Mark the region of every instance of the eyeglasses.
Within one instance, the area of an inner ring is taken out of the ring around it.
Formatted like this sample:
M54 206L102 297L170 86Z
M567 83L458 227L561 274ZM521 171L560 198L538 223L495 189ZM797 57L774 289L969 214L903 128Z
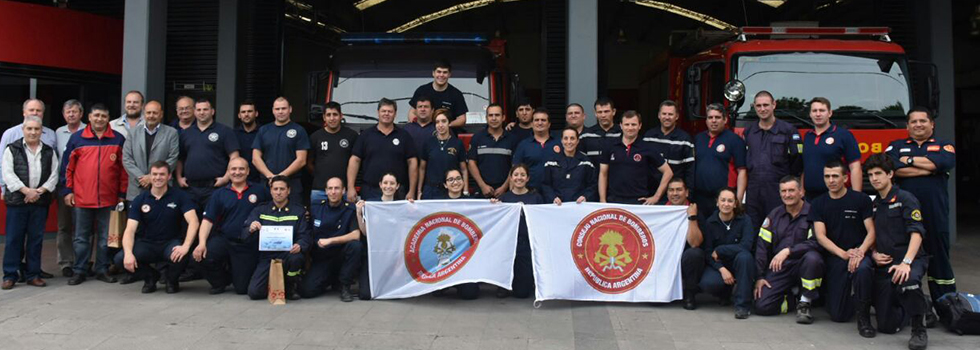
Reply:
M462 182L462 177L460 176L455 177L447 178L446 181L447 182L449 183Z

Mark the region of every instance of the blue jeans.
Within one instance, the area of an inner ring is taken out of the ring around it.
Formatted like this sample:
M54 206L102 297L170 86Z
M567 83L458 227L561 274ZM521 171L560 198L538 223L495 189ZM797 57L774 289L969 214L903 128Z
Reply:
M3 280L17 280L26 240L26 263L25 278L29 281L38 278L41 270L41 257L44 228L48 210L48 206L29 205L7 207L6 220L6 234L3 264Z
M110 262L108 254L107 240L108 236L108 225L110 214L112 207L96 208L82 208L74 207L75 231L73 241L73 246L75 253L75 261L73 269L76 274L81 273L87 273L87 263L91 255L92 243L92 237L95 236L96 260L92 271L102 274L106 273Z

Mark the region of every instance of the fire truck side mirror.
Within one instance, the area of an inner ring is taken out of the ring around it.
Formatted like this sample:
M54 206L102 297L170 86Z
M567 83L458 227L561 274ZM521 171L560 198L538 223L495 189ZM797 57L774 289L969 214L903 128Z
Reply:
M699 117L699 113L701 109L701 69L696 65L688 68L684 85L685 86L684 99L685 108L689 117L693 119Z
M922 61L910 60L909 65L911 69L913 85L913 105L920 105L929 109L935 117L939 117L940 91L938 81L938 69L935 63Z

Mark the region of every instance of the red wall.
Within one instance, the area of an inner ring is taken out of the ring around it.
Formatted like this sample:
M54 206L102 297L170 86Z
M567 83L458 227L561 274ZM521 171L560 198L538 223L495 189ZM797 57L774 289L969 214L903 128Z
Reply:
M0 61L4 62L115 74L122 74L123 21L86 13L52 7L0 0L0 55Z

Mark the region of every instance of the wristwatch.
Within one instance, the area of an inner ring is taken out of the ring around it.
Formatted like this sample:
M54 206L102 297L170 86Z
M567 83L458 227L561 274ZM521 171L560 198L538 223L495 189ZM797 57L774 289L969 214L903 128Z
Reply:
M903 264L912 265L910 264L914 261L912 259L908 258L904 258L902 261Z
M688 218L689 221L695 221L697 220L697 216L695 215L690 215Z
M913 165L914 161L914 156L909 156L906 161L906 164L909 165Z

